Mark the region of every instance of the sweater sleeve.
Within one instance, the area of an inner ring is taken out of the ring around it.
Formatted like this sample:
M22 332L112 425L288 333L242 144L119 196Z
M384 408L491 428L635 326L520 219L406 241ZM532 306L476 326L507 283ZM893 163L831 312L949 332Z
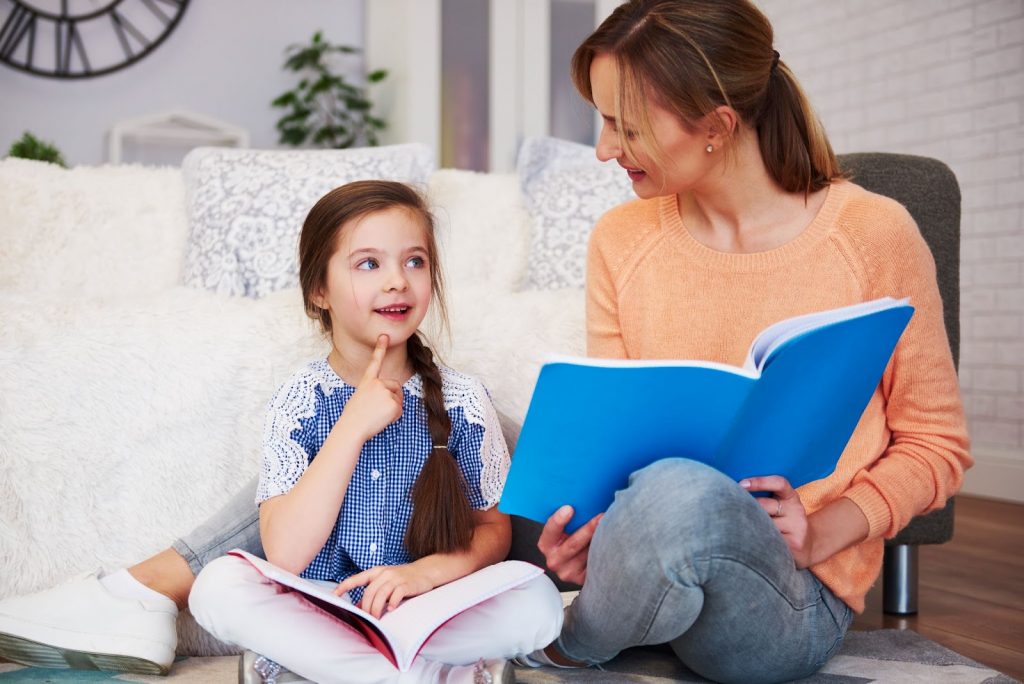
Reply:
M586 312L587 356L597 358L626 359L626 352L618 312L618 294L614 274L610 264L609 251L613 246L607 238L608 230L602 225L609 220L607 216L599 220L592 234L588 247L586 279Z
M917 514L941 508L961 485L964 470L972 464L958 381L943 320L943 305L938 291L934 260L912 217L900 206L891 227L879 228L888 231L879 243L861 247L868 280L866 289L870 299L888 295L898 298L908 297L915 311L882 378L881 384L890 442L880 457L856 475L844 495L859 506L869 520L869 537L893 537Z

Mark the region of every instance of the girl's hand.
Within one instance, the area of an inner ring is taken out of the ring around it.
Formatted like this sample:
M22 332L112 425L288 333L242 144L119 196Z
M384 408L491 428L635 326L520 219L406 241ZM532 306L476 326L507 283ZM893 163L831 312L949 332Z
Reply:
M544 554L547 566L562 580L580 585L585 583L590 542L603 514L600 513L570 535L565 533L565 528L574 513L570 506L562 506L547 521L538 541L538 548Z
M379 377L383 361L388 348L389 338L386 334L381 334L378 339L370 361L353 397L346 403L338 424L343 423L360 436L364 443L402 416L403 396L401 385L397 381L383 379Z
M418 572L409 564L392 566L378 566L356 574L347 578L336 587L333 593L339 596L356 587L366 585L359 607L379 619L386 611L396 609L404 599L428 592L434 587L423 573Z
M810 566L813 553L813 530L809 524L807 515L797 492L784 477L779 476L752 477L740 481L740 486L752 492L771 492L773 497L759 497L755 499L771 518L787 544L798 568L802 569Z

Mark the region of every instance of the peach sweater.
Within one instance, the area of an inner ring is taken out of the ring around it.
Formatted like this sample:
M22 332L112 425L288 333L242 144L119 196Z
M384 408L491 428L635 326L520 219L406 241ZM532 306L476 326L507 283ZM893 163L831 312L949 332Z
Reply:
M587 353L594 357L640 359L701 359L741 366L753 338L766 326L788 317L887 296L908 297L916 310L900 342L833 475L800 488L799 495L809 513L844 495L861 508L869 523L869 538L810 568L815 575L856 611L863 611L865 595L881 571L884 538L892 537L917 514L941 507L960 486L964 469L972 465L957 379L946 335L933 258L913 219L901 205L849 182L834 182L817 217L795 240L767 252L741 254L713 251L695 240L683 225L674 196L629 202L611 210L597 223L589 245L587 280Z

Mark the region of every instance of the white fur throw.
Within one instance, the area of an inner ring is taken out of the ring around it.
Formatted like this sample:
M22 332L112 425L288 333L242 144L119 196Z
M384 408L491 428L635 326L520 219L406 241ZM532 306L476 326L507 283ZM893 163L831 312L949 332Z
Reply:
M180 282L187 230L183 183L180 169L146 167L137 165L63 168L47 163L10 158L0 160L0 290L60 292L76 296L120 296L125 293L157 292Z

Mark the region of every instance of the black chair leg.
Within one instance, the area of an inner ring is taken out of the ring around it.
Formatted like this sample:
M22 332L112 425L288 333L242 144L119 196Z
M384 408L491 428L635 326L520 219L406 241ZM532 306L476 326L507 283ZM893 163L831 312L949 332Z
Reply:
M887 545L884 550L883 569L883 611L888 614L901 615L917 614L918 608L918 545Z

